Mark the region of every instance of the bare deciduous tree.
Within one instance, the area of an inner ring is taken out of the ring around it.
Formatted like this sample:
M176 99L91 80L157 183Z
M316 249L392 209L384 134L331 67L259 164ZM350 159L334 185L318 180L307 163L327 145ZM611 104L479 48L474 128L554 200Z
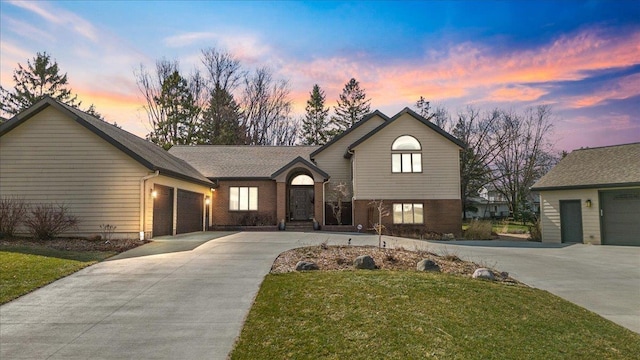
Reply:
M350 195L349 188L345 182L341 182L334 185L329 193L329 197L333 201L331 209L333 214L337 221L338 225L342 225L342 220L343 202L348 199Z
M382 218L385 217L390 216L391 212L389 208L384 204L383 200L378 201L374 200L369 203L369 205L374 207L377 211L378 215L378 219L377 223L374 223L373 226L374 231L378 234L379 244L379 248L382 248L382 233L385 227L382 223Z
M552 145L549 141L549 134L553 127L551 120L552 113L549 106L545 105L527 109L524 114L502 111L500 129L503 143L499 151L492 162L492 168L494 172L493 184L498 191L507 198L510 211L518 218L517 214L529 201L530 187L555 164L556 160L553 154Z
M288 82L284 80L275 80L269 68L259 68L252 74L245 76L245 86L242 101L243 116L241 125L245 131L247 144L254 145L275 145L294 144L297 139L297 126L292 126L293 121L290 117L291 108L290 91Z

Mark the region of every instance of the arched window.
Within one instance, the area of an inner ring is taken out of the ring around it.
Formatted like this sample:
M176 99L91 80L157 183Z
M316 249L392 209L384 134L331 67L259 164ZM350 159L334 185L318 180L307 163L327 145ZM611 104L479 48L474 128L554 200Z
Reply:
M391 148L392 152L392 173L421 173L422 169L421 146L419 141L415 138L409 135L404 135L397 138L393 143Z
M291 184L292 185L314 185L314 179L307 175L301 174L292 179Z

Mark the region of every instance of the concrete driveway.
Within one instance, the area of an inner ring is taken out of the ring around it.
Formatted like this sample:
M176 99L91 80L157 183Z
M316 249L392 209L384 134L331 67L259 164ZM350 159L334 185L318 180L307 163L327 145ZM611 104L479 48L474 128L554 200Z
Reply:
M216 233L198 234L173 240L197 242L203 244L191 250L184 244L164 246L188 250L158 254L157 245L146 255L143 247L138 249L135 257L125 257L100 263L0 307L0 359L7 359L150 359L225 359L232 348L263 278L280 252L295 247L318 244L326 240L331 244L346 244L349 237L354 245L377 244L377 236L318 233L271 232L267 233L238 233L206 242L206 238L216 238ZM420 248L442 253L450 253L509 272L515 277L533 286L549 291L576 303L635 331L640 333L640 248L579 245L560 247L524 242L462 242L434 243L386 237L388 247L401 246L409 249Z

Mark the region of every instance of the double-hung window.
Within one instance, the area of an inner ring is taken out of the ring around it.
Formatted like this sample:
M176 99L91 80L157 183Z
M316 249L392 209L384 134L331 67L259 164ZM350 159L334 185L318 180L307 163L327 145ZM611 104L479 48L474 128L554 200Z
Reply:
M404 135L397 138L392 145L392 173L422 173L422 159L421 146L418 140L411 136L407 135Z
M393 203L393 224L424 224L424 211L422 203Z
M258 187L229 187L229 210L234 211L258 211Z

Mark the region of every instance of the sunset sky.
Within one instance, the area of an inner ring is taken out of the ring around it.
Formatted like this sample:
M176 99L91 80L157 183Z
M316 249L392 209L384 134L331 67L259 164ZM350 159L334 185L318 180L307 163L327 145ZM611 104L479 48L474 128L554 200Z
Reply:
M0 84L7 89L13 87L12 74L18 63L25 65L38 52L47 51L68 75L71 88L87 106L92 103L105 118L142 137L149 130L133 71L142 64L151 68L159 58L177 59L185 73L200 65L200 49L213 47L233 53L247 70L268 65L278 77L289 81L296 116L301 116L313 84L317 83L326 92L328 105L333 106L345 83L354 76L372 100L370 106L391 116L406 106L412 107L420 96L449 109L453 116L470 104L486 111L497 107L519 111L528 106L548 104L553 108L555 130L553 137L557 151L640 141L640 1L508 1L352 2L233 2L229 1L163 2L135 1L0 2Z

